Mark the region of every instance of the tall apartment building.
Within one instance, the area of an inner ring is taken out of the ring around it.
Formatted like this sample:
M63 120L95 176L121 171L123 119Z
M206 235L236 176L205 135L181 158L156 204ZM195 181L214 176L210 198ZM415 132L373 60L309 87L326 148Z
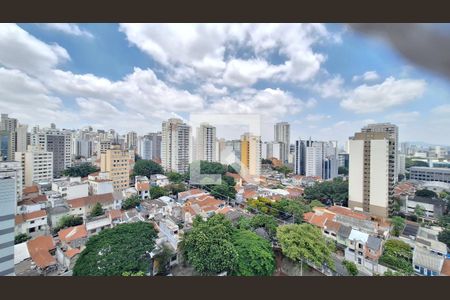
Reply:
M64 170L72 166L72 142L71 133L66 131L62 131L55 129L45 129L37 133L31 135L31 144L37 146L37 145L41 146L44 150L53 153L53 177L61 177Z
M191 127L184 123L181 119L172 118L162 123L162 136L161 159L163 168L167 171L173 171L181 173L185 173L188 171L190 158L191 131Z
M0 131L7 131L12 132L16 131L17 125L18 127L18 123L17 119L8 117L8 114L1 114L0 127Z
M23 168L20 162L14 161L2 161L4 162L0 162L0 169L10 173L11 174L15 173L14 174L14 178L16 179L16 198L17 202L21 201L22 199L23 185ZM1 193L0 196L1 198Z
M23 185L27 187L32 185L36 183L46 182L50 182L53 178L53 153L49 151L45 151L40 145L35 146L29 145L26 152L16 152L15 157L16 161L20 162L23 170Z
M202 123L197 129L195 153L196 153L195 160L202 160L211 162L216 161L216 127L213 126L206 123Z
M357 210L361 210L380 217L388 217L392 212L394 181L396 171L394 146L395 141L389 132L365 132L355 133L354 137L349 141L349 153L350 157L349 166L349 197L348 206Z
M286 122L279 122L281 123L276 123L274 126L274 141L282 143L281 146L281 160L284 164L288 162L289 153L290 141L290 124Z
M97 143L96 151L97 153L97 157L100 158L101 156L101 154L105 154L107 150L111 148L112 143L111 140L102 140Z
M394 173L394 181L397 182L398 180L398 163L399 141L399 135L398 126L390 123L378 123L376 124L370 124L362 128L362 132L385 132L388 134L388 138L391 139L390 148L390 152L394 157L395 162Z
M73 155L76 156L80 156L85 158L89 158L93 156L94 150L94 142L91 140L80 138L74 138L73 141Z
M133 131L129 132L128 132L126 136L126 145L127 149L136 149L137 145L137 133Z
M14 152L24 152L26 151L30 141L29 142L28 126L23 124L19 124L16 130L16 146L14 150Z
M138 137L137 148L137 153L142 159L147 160L152 160L153 155L152 154L153 146L152 139L148 136Z
M154 133L149 133L147 136L151 139L152 143L152 155L151 159L155 161L160 162L162 158L161 157L162 137L162 133L161 132L158 132Z
M15 226L15 215L16 211L18 188L19 190L18 183L22 180L17 176L20 176L21 171L11 165L9 161L4 163L0 163L0 241L0 276L12 276L15 274L14 267L14 248Z
M266 142L262 143L262 149L261 154L262 152L262 158L266 159L275 158L281 161L283 156L283 152L285 148L283 143L281 142Z
M349 154L347 153L339 153L338 156L338 167L343 167L347 169L349 168Z
M261 171L261 139L259 136L251 135L250 133L246 133L241 136L241 143L240 141L241 149L241 166L242 164L241 172L245 175L255 176L258 177Z
M338 175L338 166L337 141L314 141L310 140L296 140L295 147L294 172L299 175L319 177L323 179L332 179Z
M0 131L0 161L7 161L12 159L13 155L13 151L14 147L13 142L13 132L2 130L4 131Z
M406 155L401 153L399 154L398 155L398 174L400 174L405 175L406 171Z
M121 191L129 187L129 183L130 167L129 162L130 158L130 154L128 150L122 150L120 146L113 144L105 153L101 154L101 172L105 172L109 173L109 179L113 180L113 185L114 191Z

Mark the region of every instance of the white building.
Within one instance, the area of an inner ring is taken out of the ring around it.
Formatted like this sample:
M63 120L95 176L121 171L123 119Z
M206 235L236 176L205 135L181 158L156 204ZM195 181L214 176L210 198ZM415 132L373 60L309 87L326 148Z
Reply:
M23 169L20 163L21 162L11 161L2 161L4 162L0 162L0 171L3 176L6 176L6 174L9 174L16 179L16 202L20 202L22 200L23 182ZM1 198L1 193L0 196Z
M195 155L196 153L195 160L202 160L211 162L216 161L216 127L213 126L206 123L202 123L197 129L195 149Z
M400 174L405 175L406 169L406 155L404 154L398 154L398 174Z
M160 174L155 174L150 176L150 182L152 186L157 186L162 187L167 186L170 182L167 176Z
M282 163L287 163L288 161L289 150L290 144L290 124L286 122L281 122L274 125L274 141L276 142L280 142L281 144L281 159Z
M129 132L128 132L126 136L127 149L135 149L137 146L137 133L133 131Z
M153 156L152 150L153 146L152 143L152 139L147 136L143 136L138 138L137 147L137 152L140 157L145 160L152 160Z
M24 186L31 186L35 183L46 182L50 182L53 178L53 153L48 151L43 150L42 146L33 146L29 145L26 152L16 152L16 161L20 162L22 166L24 174L23 178L23 182Z
M85 197L89 196L89 186L87 182L82 182L80 177L70 177L68 178L64 178L52 181L52 190L61 194L64 199L68 200Z
M337 141L314 141L310 140L297 140L295 144L294 159L294 174L315 177L319 177L323 179L331 179L338 176L338 166Z
M181 173L185 173L188 171L190 158L191 134L191 128L179 119L173 118L162 123L162 144L161 159L163 168L167 171L172 171Z
M98 174L88 176L89 192L92 195L99 195L104 194L113 193L114 189L113 186L113 182L109 177L109 173L107 172L101 173L103 172L99 172Z
M32 212L20 214L16 215L15 220L15 235L21 234L25 234L29 235L33 237L46 234L48 229L47 214L45 210L40 210Z

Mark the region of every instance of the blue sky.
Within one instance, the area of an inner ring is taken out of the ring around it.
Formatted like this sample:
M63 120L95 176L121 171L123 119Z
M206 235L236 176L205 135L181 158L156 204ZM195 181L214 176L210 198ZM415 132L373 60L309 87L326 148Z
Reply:
M313 139L338 140L341 144L363 126L371 122L392 122L400 126L400 141L417 141L449 145L450 137L442 134L450 127L450 85L448 80L433 72L422 68L402 57L389 42L359 33L343 24L0 24L0 112L9 114L25 124L46 126L52 121L62 128L80 128L89 124L100 129L114 128L121 133L133 130L141 134L160 129L162 121L170 117L181 117L188 120L191 113L215 113L258 114L262 117L263 140L271 140L273 136L273 123L287 120L292 126L292 139L312 137ZM238 137L242 133L231 129L219 131L219 135L228 138ZM435 25L442 33L449 33L449 25Z

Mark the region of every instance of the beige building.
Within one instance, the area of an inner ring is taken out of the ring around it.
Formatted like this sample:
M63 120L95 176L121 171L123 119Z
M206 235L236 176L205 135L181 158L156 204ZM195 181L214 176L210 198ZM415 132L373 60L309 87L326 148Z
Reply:
M388 217L391 212L393 198L394 185L395 163L395 154L391 152L393 141L387 132L362 132L356 133L354 137L350 139L349 146L349 199L348 206L356 210L364 211L376 216L384 217Z
M196 141L195 146L195 154L196 152L195 160L202 160L210 162L217 161L216 150L216 127L205 123L202 123L197 129Z
M241 171L245 176L249 175L250 176L254 176L258 177L260 175L261 167L261 140L259 136L255 136L248 133L241 136Z
M172 171L182 173L186 173L189 167L191 146L191 127L182 121L181 119L172 118L162 123L161 159L162 166L167 171Z
M49 151L45 151L40 145L33 146L29 145L26 152L16 152L15 157L16 161L20 162L22 166L23 172L23 185L26 187L31 186L35 183L46 182L50 182L53 178L53 153Z
M112 145L110 149L106 150L105 153L101 154L101 172L109 172L109 178L113 181L113 185L114 191L121 191L129 187L130 163L130 156L129 151L121 149L120 145Z

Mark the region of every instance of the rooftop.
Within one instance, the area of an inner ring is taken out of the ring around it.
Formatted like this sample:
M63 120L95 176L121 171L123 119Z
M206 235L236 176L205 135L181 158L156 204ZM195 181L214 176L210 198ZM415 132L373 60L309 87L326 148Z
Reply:
M27 221L42 218L47 216L46 210L40 210L34 212L17 215L15 217L15 223L16 225L21 224Z
M63 241L67 243L69 243L72 241L82 238L87 237L88 233L87 232L86 225L82 224L83 225L80 225L63 229L58 232L58 235L61 241Z
M444 261L445 258L436 254L431 253L430 251L422 247L415 247L413 254L413 264L415 264L426 268L434 271L440 273L443 265Z
M40 236L28 241L27 244L28 250L32 259L37 266L42 269L52 265L56 264L56 259L48 252L56 248L53 240L51 236Z
M68 200L67 202L71 208L77 208L98 203L104 204L108 203L112 203L114 200L113 194L111 193L106 193L108 194L93 195L85 197Z

